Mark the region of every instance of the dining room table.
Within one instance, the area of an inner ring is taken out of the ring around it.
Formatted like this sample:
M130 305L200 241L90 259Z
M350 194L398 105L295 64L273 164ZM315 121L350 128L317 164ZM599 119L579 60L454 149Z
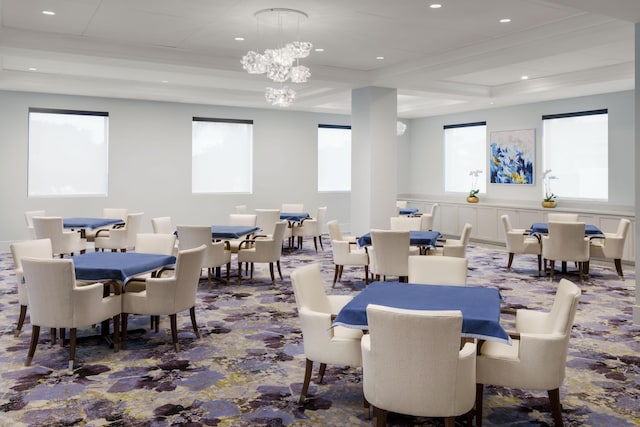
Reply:
M82 238L86 238L86 230L90 230L97 229L102 227L120 225L120 224L124 225L125 223L124 219L108 218L86 217L65 217L63 220L63 227L67 229L76 230L80 232Z
M369 304L374 304L397 308L417 310L459 310L462 314L462 327L461 336L465 338L472 338L511 344L511 339L500 323L501 297L499 290L493 287L467 286L456 286L432 284L416 284L396 282L373 282L359 293L340 310L331 326L340 326L364 330L368 330L368 323L366 308Z
M418 214L419 213L419 209L417 208L399 208L399 215L405 215L414 216Z
M261 228L256 226L232 225L212 225L212 240L221 240L238 239L255 233L261 231Z
M410 246L416 246L420 247L420 253L425 255L429 248L435 248L438 240L442 236L440 232L431 230L410 230ZM370 232L364 234L358 238L358 245L361 247L371 246L371 235Z
M306 219L312 218L308 212L280 212L280 221L287 221L289 230L287 239L288 241L288 250L294 250L295 246L293 240L293 235L291 230L297 223L301 223Z

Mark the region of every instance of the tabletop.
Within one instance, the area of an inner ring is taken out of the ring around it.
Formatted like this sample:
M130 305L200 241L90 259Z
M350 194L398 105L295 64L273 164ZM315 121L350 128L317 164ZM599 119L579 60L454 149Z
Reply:
M419 209L417 208L399 208L399 214L402 215L416 215L419 211Z
M280 215L280 220L286 220L290 222L299 222L310 217L309 213L303 212L281 212Z
M430 231L410 231L410 245L414 246L429 247L435 247L436 245L437 239L441 236L440 232L436 231L428 230ZM358 239L358 244L360 247L369 246L371 245L371 237L370 233L366 233Z
M69 218L63 218L63 227L66 228L93 229L110 225L124 223L123 219L105 218L79 217L73 217Z
M359 329L368 329L366 310L367 304L375 304L398 308L421 310L461 310L463 319L461 336L465 337L496 341L511 344L509 335L500 324L500 309L501 299L498 289L486 287L464 286L429 285L403 283L397 282L373 282L344 306L335 319L333 326L341 326Z
M548 223L533 223L530 229L530 234L548 234ZM585 235L602 235L603 233L597 226L590 224L585 224Z
M80 280L114 280L122 282L124 284L132 278L137 275L154 271L165 267L174 265L177 257L169 255L152 254L131 252L88 252L88 253L72 256L76 274L76 278Z
M253 226L233 225L212 225L212 239L237 239L242 237L262 230L260 227Z

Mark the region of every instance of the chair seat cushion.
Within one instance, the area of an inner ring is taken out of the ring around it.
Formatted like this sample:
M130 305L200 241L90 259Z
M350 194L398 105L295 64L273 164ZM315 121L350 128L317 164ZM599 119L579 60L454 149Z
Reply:
M496 359L511 360L517 360L519 352L519 340L512 340L512 345L509 345L497 342L488 341L484 342L481 348L481 355Z
M341 339L360 339L363 334L362 330L353 328L348 328L340 326L336 326L334 329L334 337Z

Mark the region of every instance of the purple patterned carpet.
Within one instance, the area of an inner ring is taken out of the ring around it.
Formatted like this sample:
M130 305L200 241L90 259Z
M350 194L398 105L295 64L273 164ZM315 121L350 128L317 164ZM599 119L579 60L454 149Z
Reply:
M149 330L146 316L130 316L130 328L141 332L131 335L127 349L116 353L96 337L99 331L89 328L81 330L74 372L67 370L68 349L51 345L47 331L43 331L31 368L23 366L32 330L28 322L17 339L13 334L19 310L11 254L0 253L0 426L366 426L372 423L364 417L360 370L328 365L323 384L315 384L317 366L312 379L310 398L303 409L297 405L304 369L302 342L289 275L296 266L320 261L329 293L353 294L364 287L362 269L345 269L343 281L331 290L333 271L329 241L325 236L325 251L316 254L308 240L304 249L282 255L283 280L271 286L267 265L256 265L255 280L214 285L209 292L205 279L201 281L196 309L202 339L195 339L187 313L178 317L181 351L175 354L171 342L168 319L162 317L159 334ZM612 264L592 265L590 278L581 287L583 291L570 344L565 383L560 392L566 426L640 426L640 327L631 324L635 282L635 272L625 265L625 281L618 280ZM469 284L499 287L507 307L549 308L552 302L557 281L563 276L579 284L577 274L556 275L556 284L537 276L535 256L516 256L511 273L504 271L507 257L503 250L472 246L469 251ZM552 423L546 392L507 389L485 386L484 426L546 426ZM390 414L389 426L442 426L442 419L419 419ZM461 418L456 425L465 425Z

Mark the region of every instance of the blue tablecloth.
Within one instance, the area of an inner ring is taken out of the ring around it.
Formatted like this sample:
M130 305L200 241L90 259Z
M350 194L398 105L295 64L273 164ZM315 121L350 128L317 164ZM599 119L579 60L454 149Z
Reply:
M437 240L441 235L438 231L410 231L410 245L414 246L429 247L435 247ZM366 233L358 239L358 244L360 247L369 246L371 245L371 238L370 233Z
M530 229L530 234L548 234L548 223L533 223ZM586 224L585 227L585 235L602 235L603 233L599 228L594 225Z
M414 215L418 213L420 209L416 208L399 208L399 214L402 215Z
M83 254L72 256L74 264L77 279L82 280L114 280L125 283L133 277L140 274L154 271L164 267L174 265L177 257L168 255L152 254L129 252L91 252Z
M102 227L109 225L124 223L123 219L97 218L74 217L72 218L63 218L63 227L66 228L91 229Z
M280 220L286 220L290 222L299 222L303 220L304 219L310 218L310 214L303 212L294 213L290 212L281 212L280 215Z
M360 329L368 329L366 310L367 304L375 304L398 308L421 310L460 310L463 316L462 331L461 336L466 337L510 343L511 341L507 333L500 324L500 309L501 299L498 289L481 287L466 286L423 285L394 282L373 282L344 306L335 319L333 326L341 326Z
M221 225L212 225L212 239L237 239L242 237L256 232L261 230L261 228L254 226Z

